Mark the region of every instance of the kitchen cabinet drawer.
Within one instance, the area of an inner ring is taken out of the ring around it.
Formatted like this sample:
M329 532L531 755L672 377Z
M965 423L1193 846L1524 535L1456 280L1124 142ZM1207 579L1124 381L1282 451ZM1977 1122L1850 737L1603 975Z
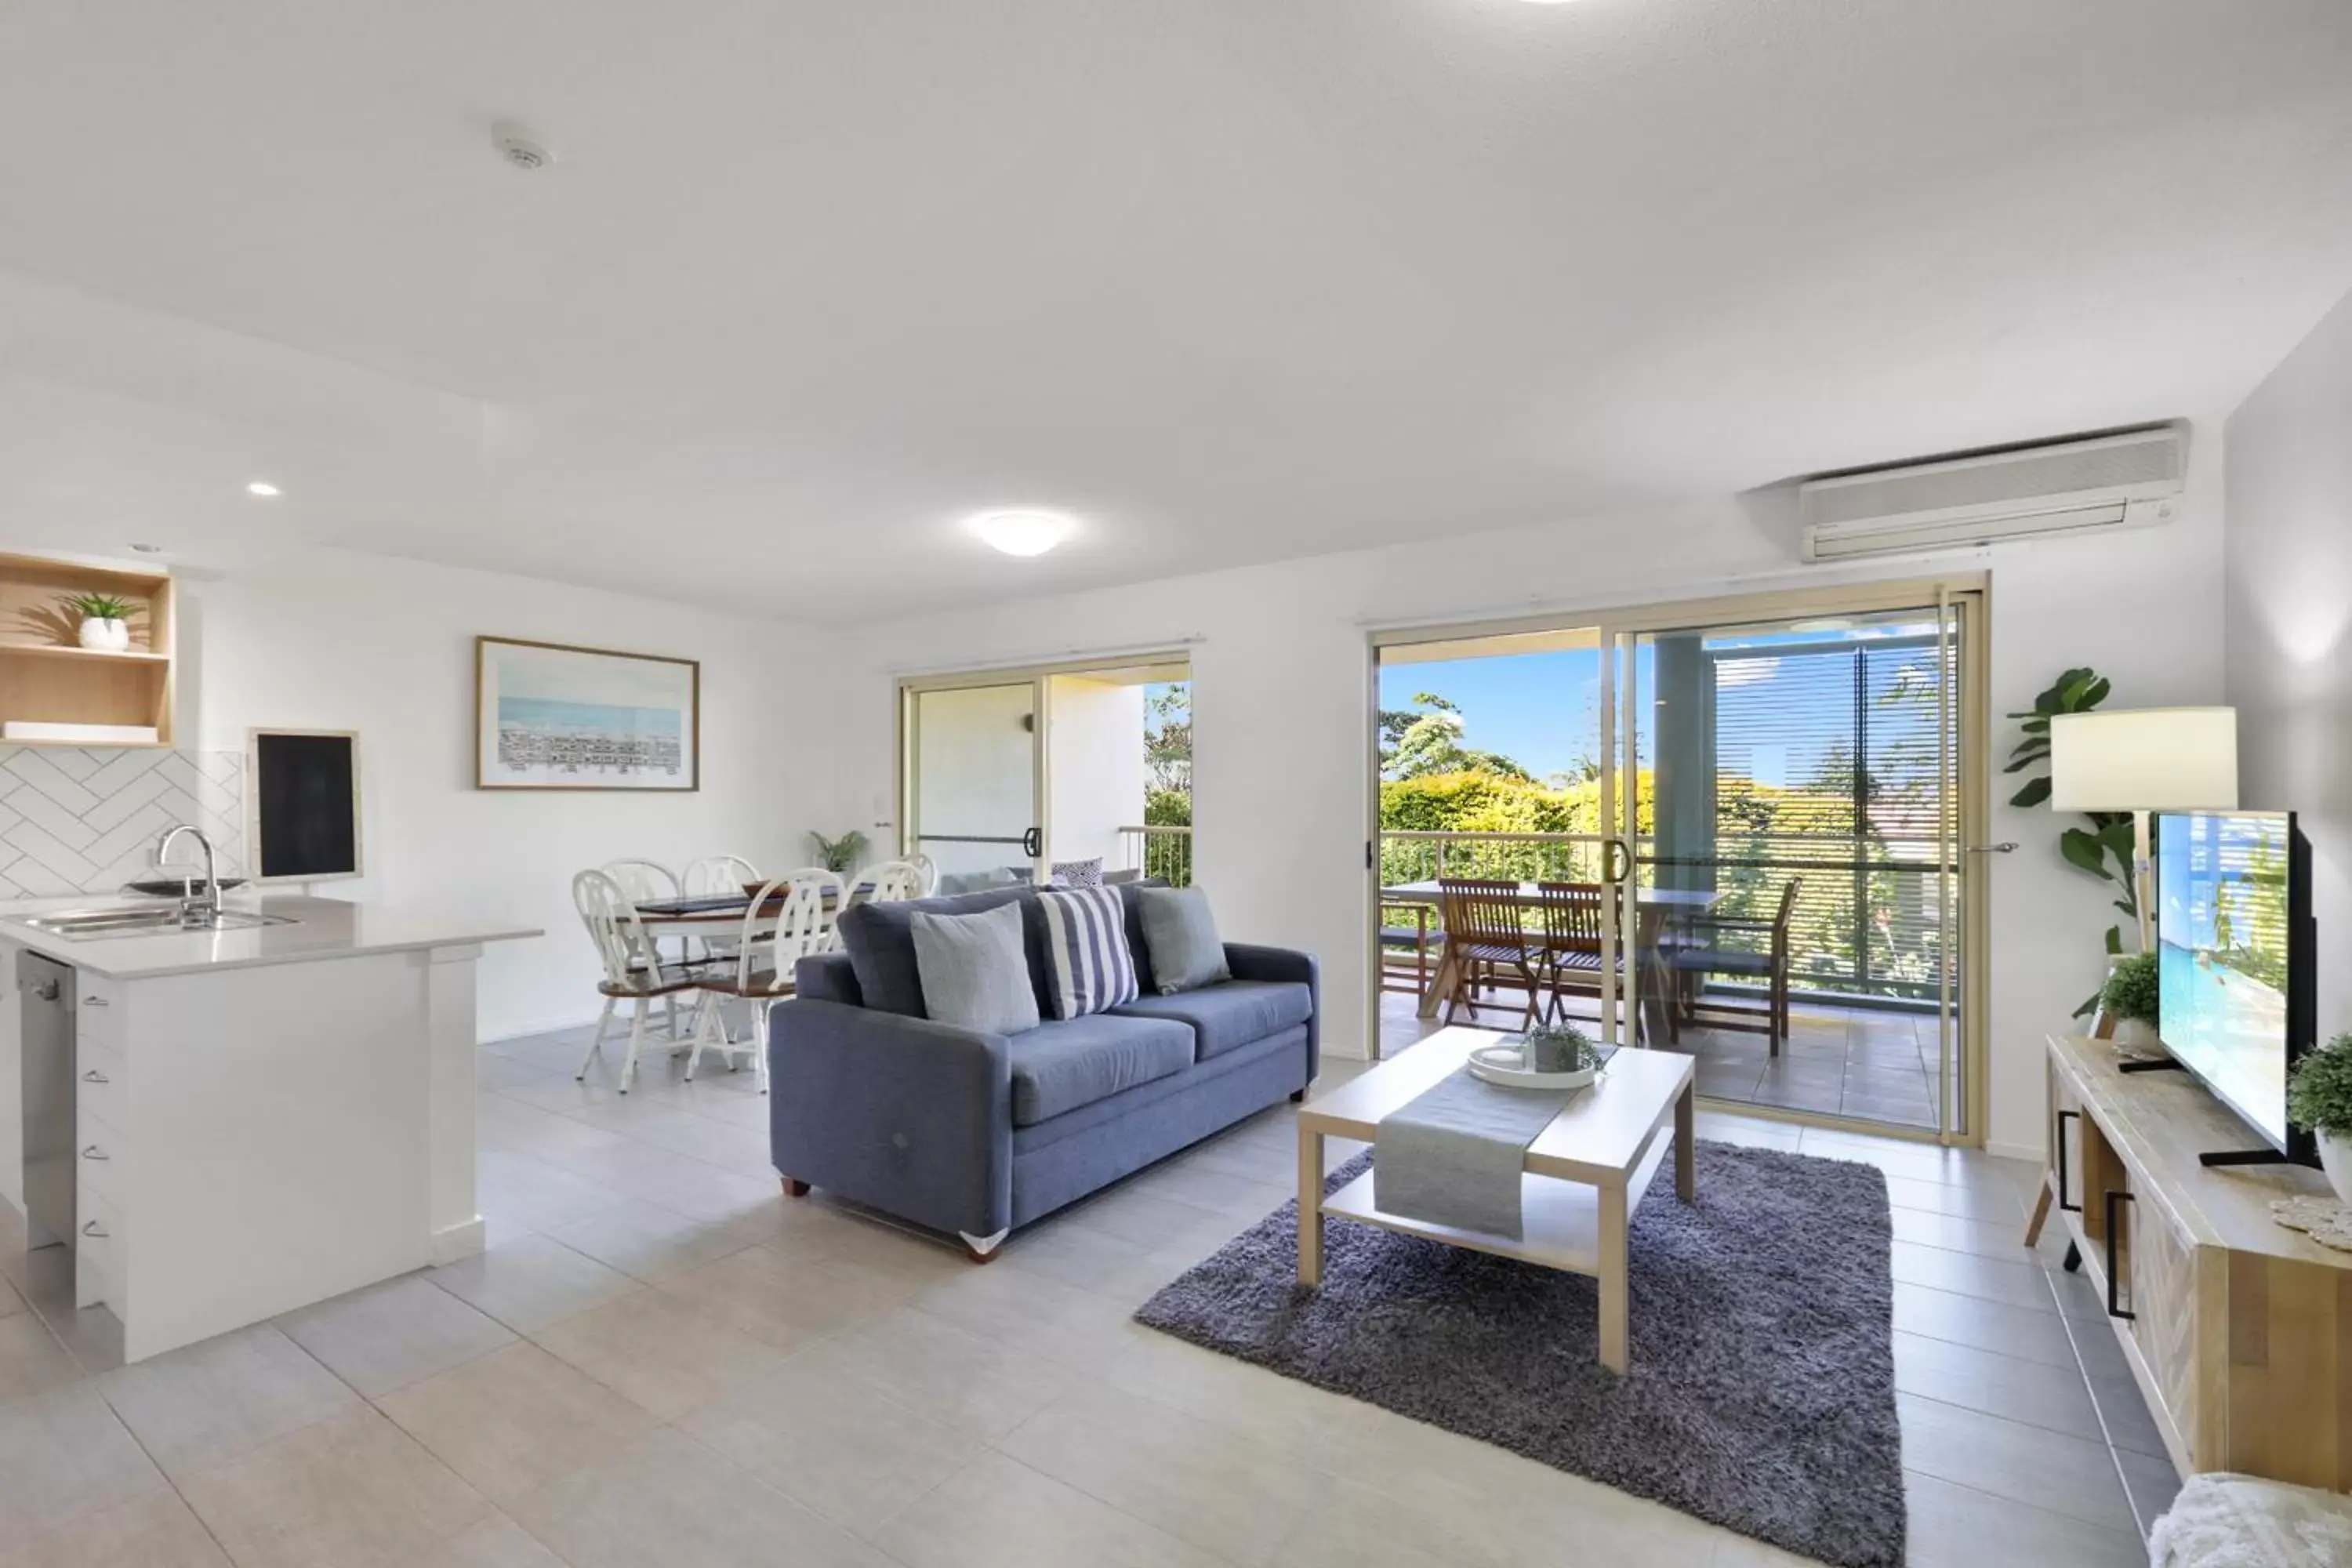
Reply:
M123 1202L129 1149L128 1142L119 1130L84 1107L77 1116L76 1166L79 1191L85 1194L95 1193L115 1205Z
M119 1051L85 1045L78 1048L75 1089L76 1105L80 1112L96 1115L118 1129L129 1125L127 1085L123 1057Z
M77 1306L84 1308L102 1302L114 1306L120 1314L125 1238L119 1211L104 1200L85 1194L75 1242Z
M76 1037L79 1047L97 1045L121 1051L127 1032L125 1014L127 1009L123 987L117 982L82 971L76 972Z

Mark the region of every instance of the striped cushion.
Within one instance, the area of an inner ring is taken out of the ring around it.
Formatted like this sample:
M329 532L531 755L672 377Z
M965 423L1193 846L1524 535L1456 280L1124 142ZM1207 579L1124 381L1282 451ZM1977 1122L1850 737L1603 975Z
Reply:
M1036 896L1045 928L1048 1009L1054 1018L1066 1020L1097 1013L1135 999L1139 993L1133 959L1127 940L1122 902L1117 889L1095 888L1044 890Z

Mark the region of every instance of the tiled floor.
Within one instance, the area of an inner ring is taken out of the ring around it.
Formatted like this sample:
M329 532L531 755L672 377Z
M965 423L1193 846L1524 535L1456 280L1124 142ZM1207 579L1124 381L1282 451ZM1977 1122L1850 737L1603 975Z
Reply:
M573 1036L509 1042L481 1054L482 1201L494 1243L484 1258L381 1286L125 1370L57 1298L56 1271L0 1245L0 1568L138 1564L138 1568L448 1568L1096 1565L1759 1564L1798 1561L1662 1508L1137 1329L1129 1315L1159 1284L1290 1195L1295 1144L1288 1108L1270 1111L1014 1238L991 1268L822 1201L784 1201L766 1163L762 1106L747 1074L684 1085L657 1067L630 1099L572 1083ZM2138 1531L2173 1485L2095 1300L2017 1242L2031 1171L1982 1157L1709 1115L1703 1132L1878 1163L1895 1205L1896 1352L1915 1563L2124 1564L2144 1562Z
M1764 1035L1727 1029L1685 1026L1672 1048L1696 1052L1701 1094L1717 1100L1801 1110L1874 1123L1932 1129L1937 1125L1935 1077L1938 1047L1935 1017L1885 1010L1833 1006L1800 1001L1791 1010L1790 1033L1780 1057L1772 1057ZM1381 1010L1383 1052L1390 1055L1438 1026L1417 1016L1413 996L1384 993ZM1504 1005L1484 1011L1480 1023L1515 1028L1518 1016Z

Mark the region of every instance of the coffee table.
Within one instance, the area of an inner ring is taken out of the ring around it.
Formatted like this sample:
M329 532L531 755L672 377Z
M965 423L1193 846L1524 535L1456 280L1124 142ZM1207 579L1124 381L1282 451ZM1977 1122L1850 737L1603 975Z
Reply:
M1596 1278L1599 1283L1599 1360L1620 1374L1628 1367L1628 1224L1670 1148L1675 1152L1676 1195L1685 1204L1695 1202L1693 1137L1695 1058L1664 1050L1620 1049L1594 1086L1576 1093L1526 1151L1522 1180L1523 1237L1517 1240L1382 1213L1373 1205L1374 1178L1370 1172L1328 1196L1322 1195L1324 1140L1330 1135L1373 1142L1379 1122L1463 1066L1472 1049L1498 1038L1492 1031L1449 1026L1302 1107L1298 1114L1299 1185L1298 1279L1310 1288L1320 1280L1324 1215L1336 1215L1441 1242Z

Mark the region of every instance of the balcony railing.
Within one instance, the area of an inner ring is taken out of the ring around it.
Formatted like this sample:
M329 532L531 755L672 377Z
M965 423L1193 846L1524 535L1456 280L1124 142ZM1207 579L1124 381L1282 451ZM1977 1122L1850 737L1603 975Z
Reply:
M1128 826L1118 829L1120 869L1139 871L1148 878L1164 879L1171 886L1184 887L1192 885L1193 869L1192 830L1190 826Z
M1647 837L1632 845L1637 884L1715 889L1724 895L1716 915L1769 921L1790 878L1801 883L1790 927L1792 980L1796 991L1820 996L1863 996L1910 1002L1930 1001L1938 994L1943 937L1941 885L1934 842L1861 843L1847 835L1779 834L1747 841L1724 834L1713 857L1659 858ZM1380 835L1381 886L1388 887L1449 877L1591 882L1601 880L1606 839L1589 834L1388 830ZM1708 942L1762 949L1769 940L1761 932L1708 933ZM1738 987L1726 977L1711 984Z

